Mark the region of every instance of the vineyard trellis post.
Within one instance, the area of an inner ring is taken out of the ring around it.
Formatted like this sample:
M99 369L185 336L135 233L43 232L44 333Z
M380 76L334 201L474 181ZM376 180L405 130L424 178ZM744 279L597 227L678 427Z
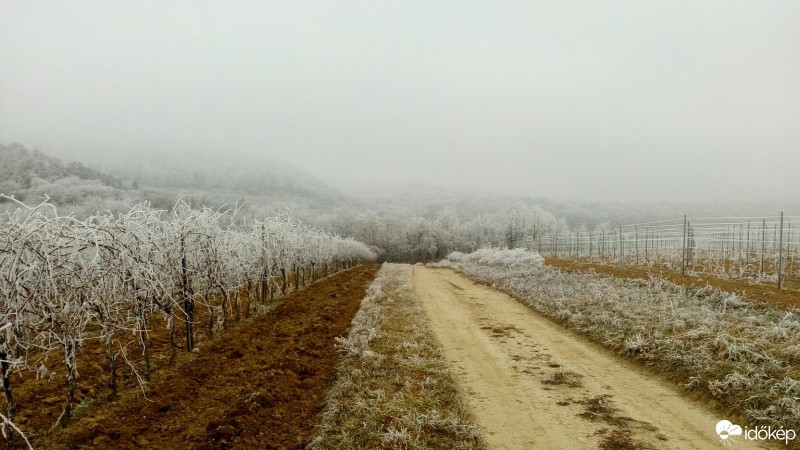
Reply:
M266 223L261 223L261 246L262 270L260 284L260 302L262 306L266 305L267 290L268 284L268 273L267 248L268 242L266 234Z
M7 352L0 352L0 365L2 369L2 387L7 406L6 413L8 417L8 420L13 421L16 417L16 405L9 382L10 370L9 360L11 359ZM6 438L6 442L9 449L13 449L15 445L15 437L14 433L9 433ZM10 324L6 324L3 328L10 326Z
M185 238L183 232L180 239L181 259L182 294L185 319L186 348L188 352L193 350L193 324L194 318L193 314L194 310L194 302L190 292L188 266L187 266Z
M558 257L558 232L556 231L555 235L551 244L552 249L553 253L553 257Z
M747 225L746 243L745 260L745 266L749 266L750 256L750 226L751 228L750 220L748 220Z
M687 214L684 214L683 230L682 253L682 266L681 271L682 275L686 275L687 255Z
M759 280L763 278L764 268L764 257L766 249L766 218L762 218L762 231L761 250L760 254L759 275Z
M624 248L622 230L622 224L620 224L619 227L619 233L620 253L620 264L624 265Z
M777 282L777 286L779 290L782 288L782 281L783 249L783 240L784 218L784 211L780 211L780 229L779 233L778 254L778 261Z
M618 240L620 239L614 240L613 241L613 236L610 236L610 240L611 240L613 255L612 256L612 260L617 258L617 248Z
M743 251L742 247L743 241L743 224L740 223L739 225L738 250L738 262L740 266L741 264L742 257Z
M601 261L604 261L605 245L605 228L602 228L601 233L602 233L601 244Z

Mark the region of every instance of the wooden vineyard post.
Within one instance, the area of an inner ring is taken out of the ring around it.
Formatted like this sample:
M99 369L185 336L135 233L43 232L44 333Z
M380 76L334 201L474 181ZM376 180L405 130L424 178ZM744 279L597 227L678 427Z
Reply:
M604 227L601 231L601 262L605 261L604 260L605 246L605 229Z
M615 242L613 239L613 237L610 237L611 242L612 246L613 254L612 258L615 259L617 258L617 250L618 238Z
M782 288L782 276L783 254L783 235L784 215L784 211L781 211L780 216L780 225L778 249L778 263L777 282L777 286L779 290Z
M636 262L637 267L639 264L639 246L638 229L638 225L636 225L635 227L634 225L635 237Z
M743 228L743 224L739 223L739 229L738 246L739 244L738 253L738 259L739 265L741 265L742 257L742 248Z
M186 347L187 351L193 351L193 324L194 318L193 314L194 308L194 300L191 296L189 284L189 279L184 236L182 235L180 239L181 257L182 296L184 304L184 312L186 319L185 325L186 343Z
M795 236L793 233L793 229L791 219L787 219L787 239L786 237L787 244L786 248L787 260L787 272L791 274L794 269L794 263L795 259L796 247L793 249L792 245L793 239Z
M268 267L266 255L266 248L267 244L265 228L265 224L263 222L261 225L261 242L262 248L261 255L262 270L260 286L260 295L261 305L264 306L266 305L267 292L267 281Z
M557 257L558 236L558 232L556 231L551 241L551 252L553 257Z
M762 235L760 255L759 274L759 279L763 278L764 268L764 256L766 248L766 217L762 221Z
M686 272L687 256L686 258L687 244L687 215L684 213L683 235L682 250L682 268L681 272L684 276Z
M619 229L619 233L620 253L620 264L624 265L624 247L622 235L622 226L620 223Z
M749 266L750 248L750 220L748 220L747 227L746 241L747 243L745 253L745 266Z

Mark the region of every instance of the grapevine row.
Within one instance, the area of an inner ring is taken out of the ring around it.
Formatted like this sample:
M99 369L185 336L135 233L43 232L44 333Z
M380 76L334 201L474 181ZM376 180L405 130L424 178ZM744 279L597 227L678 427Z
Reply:
M13 422L17 409L9 376L15 372L32 369L41 376L47 373L53 354L60 354L66 369L65 407L57 423L66 426L74 409L75 392L81 379L76 354L88 339L103 342L111 377L110 396L116 395L116 370L121 355L130 364L125 345L135 341L142 350L138 376L147 381L151 368L148 337L153 317L163 316L175 356L180 338L186 351L193 351L197 331L196 308L206 308L209 320L202 325L211 335L277 294L285 294L292 279L297 289L300 284L376 257L365 244L305 226L289 216L247 220L234 211L192 206L191 199L182 198L170 213L141 204L120 215L97 214L82 220L59 214L54 206L46 202L32 207L20 202L18 210L0 217L0 367L3 391L7 405L6 419Z

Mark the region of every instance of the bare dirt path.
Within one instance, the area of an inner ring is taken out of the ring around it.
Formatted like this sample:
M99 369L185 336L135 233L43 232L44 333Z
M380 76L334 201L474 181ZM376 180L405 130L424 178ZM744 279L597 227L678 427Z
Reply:
M714 427L722 417L698 403L684 398L677 389L542 316L505 294L476 283L450 270L414 267L415 290L450 363L454 375L486 436L490 448L517 449L591 449L604 448L719 449L721 442ZM738 436L735 447L740 449L765 448Z

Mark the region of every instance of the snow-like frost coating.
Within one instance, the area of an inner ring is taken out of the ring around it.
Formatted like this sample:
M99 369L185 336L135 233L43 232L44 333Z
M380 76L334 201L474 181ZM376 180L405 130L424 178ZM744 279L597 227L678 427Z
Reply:
M482 248L471 253L467 254L459 252L452 252L446 257L446 261L465 263L471 263L492 266L501 266L510 268L524 266L534 266L536 267L544 265L544 259L536 252L520 248L511 249L505 248Z

